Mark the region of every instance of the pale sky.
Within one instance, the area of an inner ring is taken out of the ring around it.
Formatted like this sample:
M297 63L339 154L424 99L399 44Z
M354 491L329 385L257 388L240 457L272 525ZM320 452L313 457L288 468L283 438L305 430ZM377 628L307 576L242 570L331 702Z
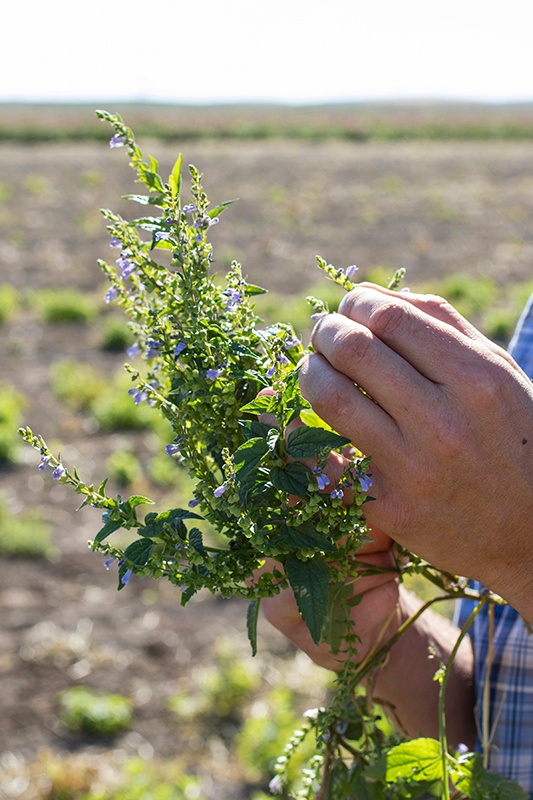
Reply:
M1 13L2 43L0 50L0 100L104 101L137 100L180 102L277 101L296 103L351 100L425 98L486 100L490 101L533 100L533 0L267 0L141 0L6 0Z

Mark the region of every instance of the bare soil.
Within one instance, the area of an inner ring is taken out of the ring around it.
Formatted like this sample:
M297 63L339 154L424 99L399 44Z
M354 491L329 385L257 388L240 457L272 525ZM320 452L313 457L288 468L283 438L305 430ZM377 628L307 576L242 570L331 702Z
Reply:
M362 272L378 264L407 267L409 285L417 286L453 272L494 277L501 285L533 278L533 143L399 143L390 144L307 143L276 141L182 143L183 155L205 173L205 186L214 204L237 196L241 200L225 213L212 235L219 267L237 257L252 281L286 294L303 294L318 278L313 262L317 253L338 266L358 264ZM115 751L150 758L173 758L187 745L166 703L169 696L188 684L196 665L213 659L218 636L228 637L239 656L248 654L243 604L204 597L181 609L174 589L137 580L117 595L115 577L104 570L100 558L87 551L87 541L97 531L98 515L92 510L75 511L77 498L36 470L37 455L22 449L19 461L1 469L1 492L13 514L34 507L51 523L59 554L54 560L0 558L0 797L33 797L28 789L15 794L1 774L10 757L31 760L43 747L59 753ZM108 206L131 217L132 203L117 198L135 190L123 153L94 144L4 145L0 145L0 283L11 283L19 289L72 287L102 296L106 291L95 259L110 257L99 207ZM22 420L50 441L59 441L64 455L91 481L102 478L105 458L123 443L123 435L102 433L86 417L61 409L49 386L49 370L54 362L69 356L88 361L111 376L122 363L122 357L101 351L98 326L42 325L30 304L2 329L0 339L0 381L14 385L28 397ZM111 742L89 740L64 728L58 716L57 693L76 683L131 696L135 707L133 728ZM192 747L208 798L249 797L251 790L229 756L205 736ZM291 648L264 625L261 648L290 664L295 659ZM160 158L163 172L170 171L177 149L151 141L145 149ZM150 446L148 434L138 434L130 439L141 454Z

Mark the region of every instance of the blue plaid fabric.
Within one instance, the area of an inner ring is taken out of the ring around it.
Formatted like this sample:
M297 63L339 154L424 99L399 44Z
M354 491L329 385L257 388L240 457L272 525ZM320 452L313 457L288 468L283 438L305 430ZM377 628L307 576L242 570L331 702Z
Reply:
M478 719L478 731L482 730L483 691L488 678L490 684L488 729L491 743L489 769L516 781L528 792L533 800L533 640L519 614L509 606L494 607L492 662L489 677L487 671L489 640L489 611L486 605L478 615L470 631L475 657L476 700ZM528 375L533 380L533 294L523 313L509 347L509 351ZM459 626L465 621L473 606L471 601L461 601L458 611L457 619ZM481 742L478 736L478 749L481 749ZM476 588L481 588L479 584L473 583Z

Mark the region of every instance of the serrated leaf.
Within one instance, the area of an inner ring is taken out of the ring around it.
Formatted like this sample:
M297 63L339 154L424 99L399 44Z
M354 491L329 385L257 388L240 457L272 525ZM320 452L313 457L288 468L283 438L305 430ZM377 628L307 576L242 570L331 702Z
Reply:
M481 754L473 754L465 759L455 763L451 772L453 782L457 789L466 795L472 800L484 800L488 797L493 797L499 800L526 800L530 796L515 781L484 769Z
M331 586L330 590L329 603L323 634L325 639L329 644L333 653L337 654L342 647L347 630L347 626L350 616L350 610L353 606L353 602L350 602L354 590L352 585L343 581Z
M303 464L297 463L289 463L281 467L274 466L270 471L270 479L275 488L293 495L300 496L306 496L308 492L308 488L310 480L310 474L308 469Z
M300 418L305 425L309 427L320 428L329 431L334 430L325 421L320 418L312 408L308 408L302 410L300 414Z
M297 459L315 457L325 451L339 448L350 443L349 439L334 432L318 428L304 426L300 426L291 432L288 437L286 451L290 456Z
M236 470L236 477L239 482L247 475L258 467L264 457L269 451L268 442L263 438L254 438L246 441L234 452L234 459Z
M297 548L304 549L310 549L315 548L322 551L329 552L336 552L336 547L325 536L317 531L312 524L308 522L298 526L292 526L285 524L282 525L281 532L278 540Z
M132 495L126 502L126 506L132 509L139 505L144 504L154 504L154 501L150 499L140 495Z
M257 652L257 627L260 603L260 598L250 601L247 611L247 625L248 639L249 639L252 651L252 655L255 656Z
M387 783L394 783L400 780L417 782L422 781L435 781L442 778L442 770L441 747L437 740L430 738L420 738L408 742L404 742L392 748L374 764L365 771L365 776L379 780L383 780Z
M254 419L255 420L239 420L239 424L246 439L261 437L266 439L272 428L272 426Z
M291 586L293 590L299 611L310 632L312 638L315 644L319 644L328 607L330 570L328 565L322 557L316 556L306 561L302 561L295 556L291 555L287 559L284 566Z
M189 541L191 545L198 553L204 557L208 556L207 555L203 543L203 535L201 530L195 527L189 531Z
M129 561L139 566L143 566L148 562L153 548L153 543L148 539L145 538L136 540L127 547L124 552L124 557Z
M98 544L105 540L111 534L123 527L123 520L109 520L99 531L96 535L94 540L94 544Z
M240 410L242 413L259 414L267 413L273 410L275 403L275 397L270 395L264 395L254 399L253 401L243 406Z

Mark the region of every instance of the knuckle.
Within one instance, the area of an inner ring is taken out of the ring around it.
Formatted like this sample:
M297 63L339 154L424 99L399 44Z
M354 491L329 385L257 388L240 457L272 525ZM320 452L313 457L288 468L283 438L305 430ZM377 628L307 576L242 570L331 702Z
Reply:
M380 338L386 338L394 334L399 327L405 323L409 313L409 309L405 306L397 303L392 300L381 303L370 313L368 327Z

